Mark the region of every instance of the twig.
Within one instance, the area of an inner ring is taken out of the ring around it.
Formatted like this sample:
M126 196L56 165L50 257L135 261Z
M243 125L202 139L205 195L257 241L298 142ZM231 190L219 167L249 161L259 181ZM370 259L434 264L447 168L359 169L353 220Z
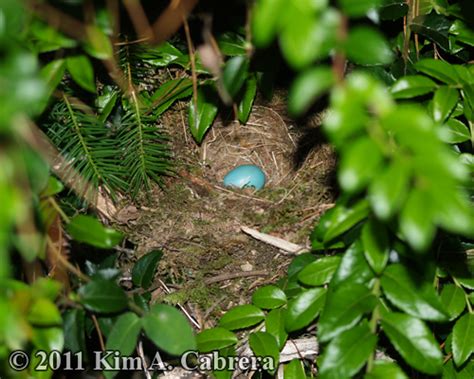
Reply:
M100 326L96 317L93 313L91 316L91 317L98 335L99 339L99 343L102 351L105 351L106 349L102 333L100 327Z
M140 340L137 346L137 352L142 362L142 367L145 373L146 378L148 379L152 379L152 377L146 361L144 353L143 344L142 340Z
M264 270L260 270L258 271L252 271L242 272L228 273L216 276L212 278L206 279L205 282L207 284L211 284L223 281L239 278L245 277L260 276L268 276L268 272Z
M262 233L254 229L245 226L241 226L241 230L246 234L250 235L252 237L269 245L273 246L282 250L285 252L292 254L300 254L308 250L304 246L298 245L277 237L272 236L268 234Z

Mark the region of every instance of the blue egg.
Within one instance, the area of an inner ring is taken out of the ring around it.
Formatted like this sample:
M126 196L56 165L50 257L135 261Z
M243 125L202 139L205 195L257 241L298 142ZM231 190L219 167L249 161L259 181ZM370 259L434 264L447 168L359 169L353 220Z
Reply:
M257 166L253 165L242 165L235 168L228 172L224 178L224 186L228 187L232 187L243 188L253 187L258 190L263 188L265 184L265 175L263 171Z

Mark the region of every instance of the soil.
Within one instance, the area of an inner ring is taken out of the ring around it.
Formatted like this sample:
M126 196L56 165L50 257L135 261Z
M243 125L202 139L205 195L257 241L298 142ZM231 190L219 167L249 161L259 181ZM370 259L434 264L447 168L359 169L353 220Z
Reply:
M241 232L241 226L246 226L309 248L309 235L319 217L334 202L333 175L335 160L329 147L321 142L317 118L300 125L286 116L284 109L285 95L281 94L271 103L258 100L248 124L240 125L218 119L201 146L196 144L189 133L186 120L187 114L184 104L178 104L171 112L167 112L162 121L170 137L176 165L176 177L168 178L164 189L156 188L141 206L126 205L117 215L123 229L137 248L133 260L152 250L161 249L164 254L155 278L152 295L153 300L182 305L201 327L213 327L224 311L236 305L249 302L253 291L260 286L274 282L283 276L293 257L270 245L255 239ZM242 162L258 163L267 174L268 182L265 188L259 191L250 189L238 190L223 187L222 178L227 170ZM121 262L125 268L130 267L132 258L123 254Z

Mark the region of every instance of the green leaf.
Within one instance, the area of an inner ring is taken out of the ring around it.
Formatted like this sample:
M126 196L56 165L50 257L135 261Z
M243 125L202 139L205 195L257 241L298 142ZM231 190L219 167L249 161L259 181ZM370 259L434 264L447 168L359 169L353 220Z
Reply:
M256 95L257 87L257 79L255 74L250 74L245 84L244 88L244 92L241 100L238 106L238 118L241 123L244 124L248 121L252 108L253 103Z
M328 292L325 305L320 318L318 332L318 336L321 342L327 342L357 324L364 314L372 311L376 304L376 298L365 285L353 283L349 283L346 285L342 285L333 290Z
M374 9L380 6L383 2L383 0L360 0L356 1L350 0L337 0L344 13L351 17L362 17L366 15L369 11Z
M279 288L275 286L269 285L260 288L252 294L252 300L253 304L263 309L274 309L286 304L287 300L285 293Z
M437 86L435 82L428 78L423 76L417 75L408 75L404 76L395 82L391 88L391 93L395 99L404 99L411 98L419 96L424 95L433 91Z
M355 283L364 284L369 282L374 276L372 269L369 266L365 258L361 243L358 241L352 244L346 251L343 256L338 268L331 281L331 286L337 286L346 283Z
M276 339L275 340L274 336L266 332L256 332L250 334L249 339L249 344L252 349L254 353L257 357L271 357L275 367L267 371L271 374L275 373L275 372L278 367L280 354Z
M68 225L67 229L72 238L77 241L86 243L99 248L109 249L119 244L123 237L122 234L114 229L104 227L98 220L92 217L83 215L75 216Z
M352 228L361 221L365 219L369 213L369 209L368 204L366 200L362 200L348 208L343 207L340 212L335 212L335 216L332 223L328 228L324 237L322 241L326 243L338 237Z
M408 378L399 366L394 362L385 361L381 360L376 360L373 367L371 371L364 376L364 379L408 379Z
M103 60L110 59L113 57L113 49L112 44L109 38L101 29L93 25L89 25L86 27L87 41L84 47L89 54L95 58Z
M288 335L286 332L285 328L286 310L281 308L279 309L274 309L268 313L265 319L265 330L269 333L274 336L277 341L279 348L282 349L285 344Z
M290 8L285 16L291 18L282 32L280 36L280 45L283 55L291 66L296 69L301 69L311 64L314 60L326 57L333 46L336 36L336 31L340 21L338 13L333 10L329 10L318 16L304 9L292 9ZM289 2L288 7L295 7L297 6Z
M78 55L66 58L66 63L67 69L71 75L72 79L83 88L89 92L96 93L96 89L94 75L94 70L92 65L88 57L84 55Z
M148 288L152 284L155 272L157 268L159 262L163 255L162 251L156 250L143 256L137 261L133 267L132 272L132 280L135 285L142 288Z
M364 226L362 230L362 241L364 248L364 254L369 264L376 274L381 274L385 268L389 257L389 248L390 248L387 230L384 225L371 218Z
M84 309L71 309L63 312L64 348L74 353L86 350L85 333L86 328L85 325L85 313Z
M222 78L224 86L231 97L234 98L239 91L242 87L247 77L248 73L249 62L247 56L235 56L227 61L223 70Z
M53 196L58 194L64 190L64 185L59 180L52 176L51 175L48 179L48 183L46 188L45 188L41 191L40 196L44 198L45 197Z
M410 171L403 161L395 159L372 181L369 190L369 199L376 216L383 220L386 220L393 216L398 210L406 195L406 192L410 178Z
M288 104L288 111L294 116L298 116L306 112L313 103L321 96L331 88L335 81L333 70L331 68L323 66L318 66L307 70L300 73L291 86L289 93Z
M448 318L439 298L436 294L429 280L422 280L416 272L410 271L404 266L400 264L391 264L385 271L381 279L381 284L385 295L393 304L407 313L420 318L433 321L444 321Z
M379 170L383 157L379 147L372 139L363 137L353 141L351 145L347 147L343 153L341 160L340 167L338 171L338 179L342 189L347 192L352 193L362 190L364 187L375 175Z
M459 83L459 79L453 66L443 60L429 58L425 58L418 61L414 64L415 69L423 73L441 81L447 84L455 84Z
M421 34L439 46L446 51L449 52L451 47L451 44L449 40L449 30L452 24L451 20L444 16L433 13L426 15L421 15L413 19L411 25L410 23L411 30L415 33Z
M374 350L377 342L377 338L370 330L366 320L359 325L337 336L330 342L321 358L319 377L322 379L335 379L355 377L356 374L362 367Z
M61 325L62 321L61 315L57 307L54 302L46 298L39 297L35 300L28 313L28 321L32 324L44 327L50 326Z
M173 79L161 84L157 91L152 95L150 100L153 106L157 108L154 114L158 116L164 112L176 101L180 99L188 97L192 95L192 80L188 78L180 78L178 79Z
M328 257L324 257L316 261L311 263L304 268L298 275L298 279L304 284L310 286L320 286L329 282L334 274L341 260L340 256L330 256Z
M112 313L120 311L127 307L127 297L122 289L113 281L101 279L96 279L79 288L78 294L81 302L88 310L101 313Z
M474 363L472 360L465 365L460 368L455 367L453 360L451 358L443 367L443 372L442 379L472 379L474 376Z
M456 40L471 46L474 46L474 33L471 27L462 21L460 20L455 20L453 24L451 26L449 30L449 33L456 36Z
M130 356L135 349L142 325L141 320L138 316L131 312L127 312L119 317L114 324L108 336L106 344L106 350L120 351L120 356ZM106 379L115 377L119 371L104 371L103 373ZM114 366L113 356L111 355L107 361L109 365Z
M192 328L183 314L173 307L165 304L155 304L150 310L142 319L142 323L146 334L155 344L159 348L172 355L180 355L189 350L195 350L197 347L196 340Z
M463 290L459 287L453 284L448 284L443 287L440 296L441 302L449 315L449 319L452 320L458 317L463 311L466 305L465 302L465 295Z
M248 327L256 324L264 320L265 316L262 310L254 306L249 304L244 305L236 306L225 313L222 317L219 322L219 326L232 330L240 329Z
M452 112L458 102L459 98L459 93L457 89L446 86L442 86L436 90L433 100L433 117L436 122L444 122Z
M378 10L379 16L381 20L395 20L405 16L407 13L409 8L405 0L384 0L382 6Z
M201 143L207 131L211 126L217 114L218 108L214 90L209 86L202 86L198 89L197 104L195 108L194 99L191 99L189 103L189 122L191 133L197 142Z
M367 27L360 26L352 28L346 42L346 52L349 59L355 63L363 65L385 65L391 63L394 56L384 36L380 32L375 29Z
M447 126L443 130L442 137L444 142L452 144L461 143L470 140L471 138L470 132L467 126L462 122L454 118L450 118L445 124Z
M247 51L246 50L246 41L244 37L236 33L230 32L226 32L218 37L217 40L220 52L224 55L229 56L245 55Z
M299 359L292 359L289 363L284 366L284 379L302 379L306 378L306 375L303 364Z
M269 45L275 37L279 29L283 12L285 8L286 2L283 0L261 0L256 2L253 10L252 19L252 35L254 43L258 47L264 47Z
M40 103L38 111L40 113L45 109L53 93L62 79L64 75L66 67L66 61L63 59L57 59L50 62L40 70L40 75L46 85L46 90L43 99Z
M439 348L437 341L435 340L431 331L421 320L405 314L388 312L382 315L381 324L384 332L388 337L390 341L407 363L417 370L430 375L435 375L441 372L443 361L443 356Z
M216 328L206 329L199 333L196 337L197 344L199 351L203 353L210 352L214 350L219 350L237 343L238 339L236 335L226 329L219 327L214 327Z
M402 211L400 217L400 230L403 235L412 248L418 251L424 251L429 248L435 235L436 227L430 214L432 203L426 193L417 189L412 190Z
M322 288L312 288L314 289L305 290L289 302L285 322L285 327L288 332L299 330L310 324L318 315L324 304L326 292L326 289Z
M469 357L474 351L474 315L472 312L468 312L459 319L455 324L453 328L452 349L454 361L458 367L462 365Z

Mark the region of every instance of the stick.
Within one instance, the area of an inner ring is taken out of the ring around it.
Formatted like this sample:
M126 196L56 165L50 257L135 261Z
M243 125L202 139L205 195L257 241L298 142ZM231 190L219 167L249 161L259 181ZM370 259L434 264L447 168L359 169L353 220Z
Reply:
M292 243L280 238L272 236L268 234L262 233L254 229L245 226L241 226L241 230L245 233L258 240L270 245L278 248L289 254L300 254L308 250L303 246Z

